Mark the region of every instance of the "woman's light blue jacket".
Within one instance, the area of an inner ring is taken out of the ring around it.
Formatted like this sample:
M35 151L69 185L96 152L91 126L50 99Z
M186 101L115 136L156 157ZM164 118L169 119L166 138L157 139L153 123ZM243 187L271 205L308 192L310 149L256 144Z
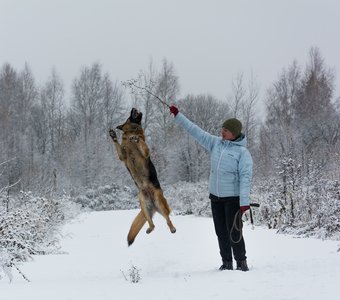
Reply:
M246 147L246 137L243 135L235 141L224 140L220 137L209 134L192 122L181 113L179 112L175 118L175 122L180 125L202 146L211 154L211 161L209 181L209 193L221 198L227 197L240 196L240 206L244 206L249 205L249 197L251 186L253 161L251 155Z

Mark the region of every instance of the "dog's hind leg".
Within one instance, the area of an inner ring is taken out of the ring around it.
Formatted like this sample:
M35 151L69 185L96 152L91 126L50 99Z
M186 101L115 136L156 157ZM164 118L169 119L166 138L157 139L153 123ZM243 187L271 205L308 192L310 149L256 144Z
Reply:
M155 201L158 211L166 220L168 226L172 234L176 232L176 229L172 223L169 216L171 211L166 199L165 198L163 194L162 190L158 189L156 190L155 191Z
M155 210L154 206L149 198L144 195L143 191L140 191L138 195L139 196L140 204L142 210L147 221L149 225L149 227L146 231L147 234L151 233L154 230L155 226L152 220L152 217L155 211Z

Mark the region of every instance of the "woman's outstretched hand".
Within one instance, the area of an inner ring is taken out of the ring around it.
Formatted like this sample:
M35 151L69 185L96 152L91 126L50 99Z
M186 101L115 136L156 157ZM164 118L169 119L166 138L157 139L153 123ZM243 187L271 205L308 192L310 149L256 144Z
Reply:
M170 109L170 113L174 114L175 117L177 115L179 111L177 107L173 105L171 105L169 109Z

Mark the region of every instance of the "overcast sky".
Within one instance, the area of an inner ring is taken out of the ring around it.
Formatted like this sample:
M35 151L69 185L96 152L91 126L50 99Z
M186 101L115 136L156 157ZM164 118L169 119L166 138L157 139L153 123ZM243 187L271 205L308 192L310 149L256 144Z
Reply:
M295 59L304 66L307 62L309 49L313 46L319 47L327 65L335 69L337 75L336 84L340 86L340 1L336 0L54 0L0 0L0 64L7 62L20 71L27 61L38 83L45 82L54 66L69 90L74 77L79 75L82 66L100 62L105 72L109 72L114 80L124 81L136 77L140 69L147 69L150 60L159 67L164 57L174 65L180 80L181 96L191 93L209 93L224 100L230 92L232 78L242 71L248 78L251 71L256 76L263 92L275 81L283 68L289 66Z

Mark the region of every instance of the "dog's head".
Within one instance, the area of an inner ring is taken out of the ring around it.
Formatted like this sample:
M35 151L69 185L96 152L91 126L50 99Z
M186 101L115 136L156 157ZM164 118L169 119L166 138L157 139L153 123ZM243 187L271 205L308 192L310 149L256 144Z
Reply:
M130 111L130 116L126 121L124 124L117 126L117 129L119 129L123 131L126 131L132 128L141 126L142 116L143 116L142 112L139 112L136 108L132 108L131 113Z

